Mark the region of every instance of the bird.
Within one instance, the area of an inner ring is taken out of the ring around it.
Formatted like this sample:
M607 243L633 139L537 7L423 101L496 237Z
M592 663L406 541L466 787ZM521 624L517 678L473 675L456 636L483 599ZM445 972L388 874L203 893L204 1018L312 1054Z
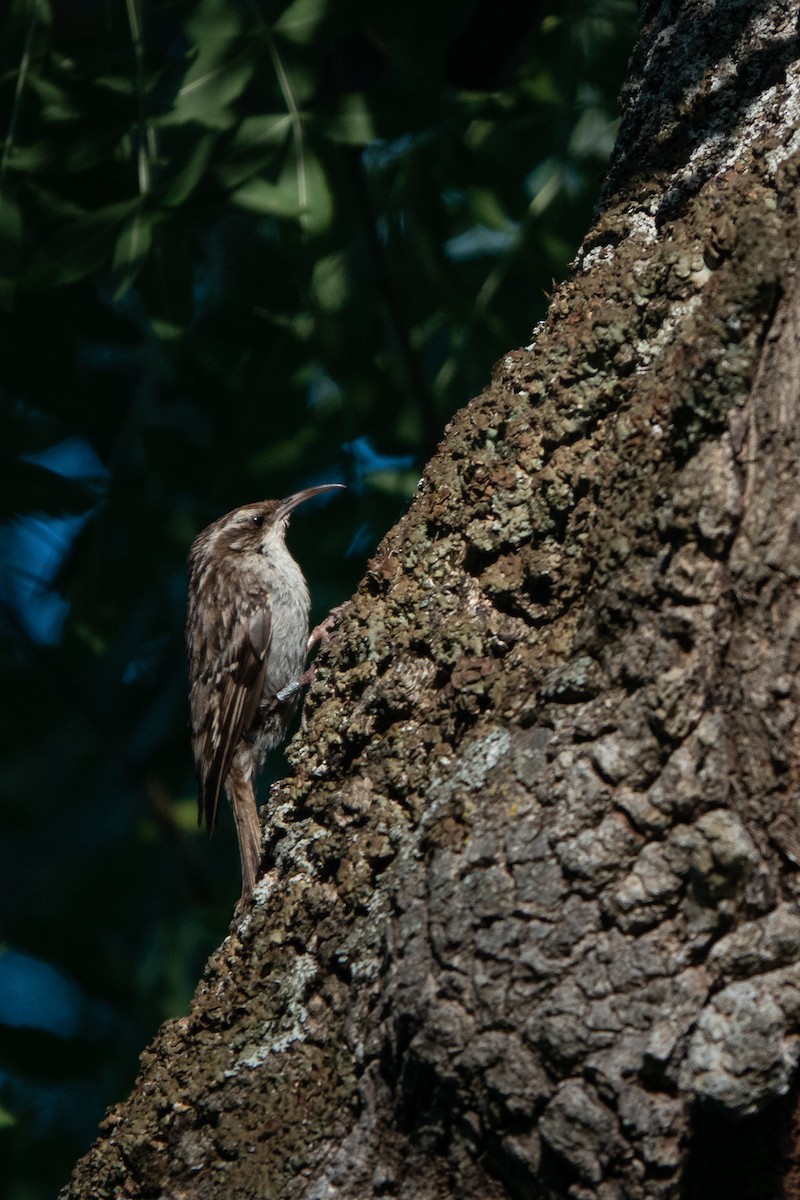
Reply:
M344 486L339 484L326 484L301 490L282 500L265 500L238 507L215 521L199 534L190 548L186 632L190 687L189 702L192 745L198 785L198 824L205 820L210 833L216 825L221 791L225 791L234 814L241 862L243 902L253 893L261 862L261 831L255 799L254 781L268 753L283 741L300 702L302 686L309 681L303 671L309 648L326 630L324 621L309 639L310 594L303 572L286 546L287 525L293 509L311 498Z

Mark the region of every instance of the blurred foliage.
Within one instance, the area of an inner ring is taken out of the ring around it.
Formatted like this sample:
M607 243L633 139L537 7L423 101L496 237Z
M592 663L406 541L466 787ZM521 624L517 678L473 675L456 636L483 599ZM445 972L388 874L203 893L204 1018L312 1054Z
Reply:
M186 550L201 527L234 505L333 478L350 484L344 499L295 516L290 540L310 579L319 614L351 592L376 541L400 513L449 415L482 387L499 355L526 340L588 224L615 130L615 99L633 36L633 0L389 2L385 0L10 0L1 16L0 379L4 417L0 522L0 661L6 704L0 820L0 1154L3 1196L16 1200L51 1197L89 1141L104 1107L130 1087L139 1052L164 1017L184 1011L206 955L224 934L238 891L238 859L230 820L211 842L196 830L182 644Z

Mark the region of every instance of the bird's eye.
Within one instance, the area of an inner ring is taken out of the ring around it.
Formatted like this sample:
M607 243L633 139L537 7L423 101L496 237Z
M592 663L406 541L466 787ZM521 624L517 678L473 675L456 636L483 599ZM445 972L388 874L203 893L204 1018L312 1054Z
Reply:
M251 519L253 525L259 528L263 526L264 522L264 514L254 514Z

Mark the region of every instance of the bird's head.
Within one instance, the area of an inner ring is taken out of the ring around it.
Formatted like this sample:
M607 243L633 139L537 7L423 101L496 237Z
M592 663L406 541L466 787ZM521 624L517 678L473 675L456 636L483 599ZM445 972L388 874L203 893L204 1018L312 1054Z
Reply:
M282 500L269 500L254 502L231 511L208 527L197 540L196 546L203 541L218 554L268 554L271 546L283 544L289 517L296 507L311 498L329 491L343 489L343 484L326 484L301 490Z

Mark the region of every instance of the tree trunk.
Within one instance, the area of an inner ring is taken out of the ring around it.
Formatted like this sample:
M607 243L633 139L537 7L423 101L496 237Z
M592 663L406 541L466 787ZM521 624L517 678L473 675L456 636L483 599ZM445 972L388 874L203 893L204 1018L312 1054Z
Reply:
M111 1112L63 1197L406 1197L690 1198L800 1196L800 1112L795 1081L800 1013L798 666L800 658L800 301L796 273L800 96L796 5L778 0L648 3L623 100L624 120L598 220L531 347L503 358L488 389L454 419L407 515L384 541L321 659L291 777L273 790L267 810L267 869L253 907L210 961L188 1017L166 1024L148 1052L132 1097Z

